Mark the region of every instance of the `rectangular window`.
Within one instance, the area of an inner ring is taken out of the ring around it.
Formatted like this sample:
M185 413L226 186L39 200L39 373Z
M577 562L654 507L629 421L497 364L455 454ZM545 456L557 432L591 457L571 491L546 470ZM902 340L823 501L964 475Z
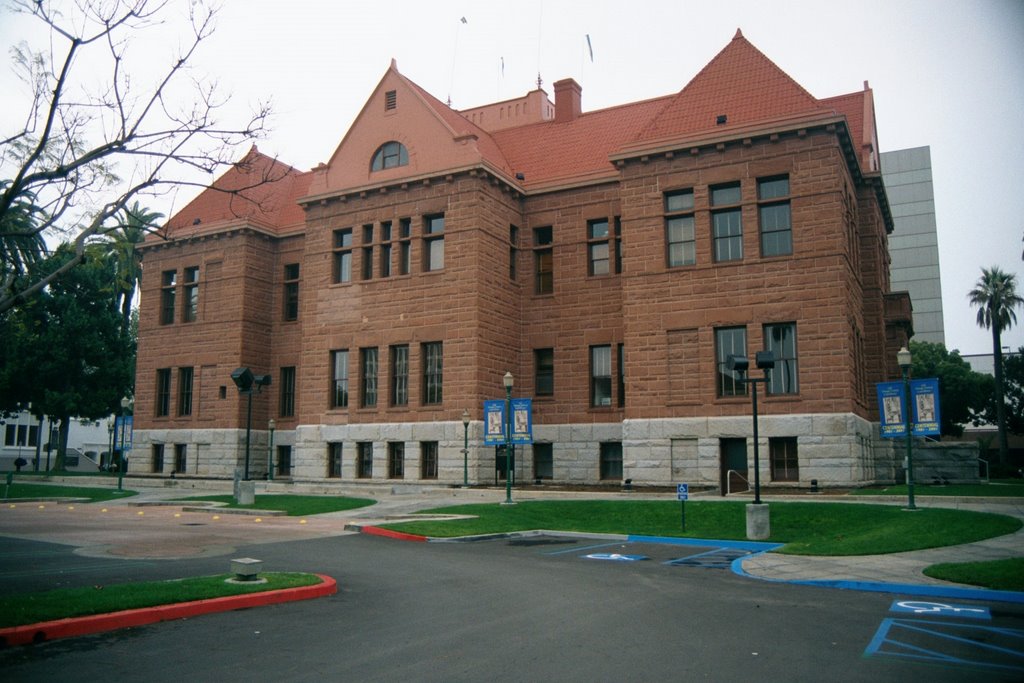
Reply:
M409 275L411 271L411 218L402 218L399 222L399 263L398 265L399 275Z
M299 286L300 264L286 264L284 268L283 311L283 317L285 321L293 321L297 320L299 311Z
M423 375L423 404L441 404L443 399L443 344L440 342L424 343L422 349Z
M617 274L621 274L622 270L622 233L621 218L617 215L614 219L614 272Z
M184 295L183 322L192 322L196 321L198 317L199 295L199 267L189 267L184 269L183 275L184 283Z
M534 443L532 447L534 464L534 475L536 479L553 479L553 467L552 444L548 443Z
M761 237L761 255L766 257L792 254L792 235L788 175L774 178L758 180L758 206Z
M156 386L156 417L167 417L170 413L171 379L171 368L157 369Z
M617 397L618 401L617 404L621 407L625 405L625 369L624 344L618 344L617 347Z
M360 406L365 408L377 406L378 384L378 349L374 347L360 349Z
M552 226L533 229L533 237L535 272L535 294L553 294L553 235Z
M39 432L39 425L28 425L28 438L27 447L34 447L38 444Z
M610 244L609 223L607 219L589 220L587 233L588 245L588 275L593 276L610 274Z
M392 256L393 250L391 242L392 240L392 225L391 221L383 221L381 224L381 238L382 242L380 252L380 277L384 278L391 277L392 273Z
M289 445L282 445L277 447L277 474L280 476L291 476L291 463L292 447Z
M730 355L739 355L746 356L746 327L731 327L715 329L715 336L717 380L716 384L718 397L743 396L747 393L746 384L739 382L739 374L727 368L727 360Z
M295 392L296 370L294 366L280 368L280 378L279 417L291 417L295 415Z
M16 425L8 424L5 428L5 446L16 446Z
M510 225L509 230L509 279L514 282L517 277L517 270L516 265L518 253L519 228L514 225Z
M444 268L444 215L425 217L424 230L424 271L429 272L440 270Z
M349 406L349 393L348 350L331 351L331 395L330 408L344 408Z
M408 404L409 345L396 345L389 348L390 400L390 406L404 406Z
M192 367L184 367L179 368L178 383L178 416L188 416L192 414L193 383L194 371Z
M769 444L771 475L772 481L785 481L794 482L799 481L799 473L797 447L797 440L794 436L769 438Z
M438 443L434 441L428 442L421 442L420 447L420 473L421 479L438 479Z
M404 448L405 444L402 442L388 442L388 477L392 479L400 479L404 478L404 462L405 452Z
M363 237L362 242L363 246L362 253L362 280L369 280L373 278L373 257L374 225L363 225Z
M357 478L372 478L373 474L373 442L359 442L357 445L357 453L356 474Z
M554 393L554 350L550 348L534 349L535 381L535 396L552 396Z
M743 249L742 212L740 207L741 195L739 182L726 185L711 187L712 220L714 252L715 261L720 262L743 259Z
M692 188L666 193L664 197L666 219L666 249L667 265L669 268L696 264L696 248L694 214L694 196Z
M775 367L768 372L767 394L798 394L798 370L796 340L796 326L793 322L784 324L772 324L764 326L764 338L765 348L773 352Z
M344 283L351 282L352 278L352 228L347 228L333 231L333 283Z
M590 347L590 394L592 407L604 407L612 405L612 398L611 346L607 345Z
M151 469L152 473L162 473L164 468L165 447L164 444L153 444L151 454Z
M176 271L164 271L161 276L161 313L160 322L165 325L174 323L175 311L175 303L177 279Z
M327 478L341 478L342 474L342 460L343 444L339 442L328 443Z
M185 473L187 469L187 444L175 444L174 449L175 453L174 458L174 473Z
M617 442L600 443L600 480L622 480L622 444Z

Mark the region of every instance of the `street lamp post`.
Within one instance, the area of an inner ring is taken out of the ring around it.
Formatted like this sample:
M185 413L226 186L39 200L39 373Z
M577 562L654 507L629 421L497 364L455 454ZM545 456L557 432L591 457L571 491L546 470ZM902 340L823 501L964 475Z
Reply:
M108 449L108 460L105 467L108 469L113 458L114 445L114 423L108 418L107 422L108 434L108 440L109 444Z
M248 395L245 448L245 456L243 480L249 482L249 473L252 415L252 401L253 393L258 393L263 386L271 385L271 375L254 375L248 367L241 367L233 371L231 376L239 391Z
M273 481L273 449L275 425L275 421L271 418L268 423L269 435L269 441L267 459L267 475L268 481Z
M511 403L511 395L514 379L511 372L506 372L503 378L503 382L506 392L506 421L505 442L506 450L505 454L506 462L506 499L503 504L509 505L514 503L511 497L511 483L512 457L511 453L512 445L512 426Z
M769 373L775 364L773 352L768 349L755 354L756 366L764 371L764 378L748 377L749 359L744 356L730 355L727 359L727 368L738 373L737 381L751 385L753 429L754 471L754 487L755 495L754 504L747 506L747 537L753 540L764 540L770 536L770 520L767 505L763 505L760 496L758 411L757 406L757 383L769 383Z
M464 488L468 487L468 428L470 421L470 415L468 409L465 409L462 415L462 421L464 428L464 447L462 451L464 458L464 479L463 486Z
M904 385L904 396L905 400L904 413L906 448L907 485L908 493L908 510L915 510L913 465L912 452L911 397L909 374L912 362L911 352L904 346L897 353L897 361L902 373Z
M127 460L125 456L125 450L127 431L127 413L128 409L131 404L131 399L127 396L122 398L120 403L122 408L121 415L122 416L120 440L121 444L118 463L118 489L120 492L123 488L123 483L124 471L127 465Z

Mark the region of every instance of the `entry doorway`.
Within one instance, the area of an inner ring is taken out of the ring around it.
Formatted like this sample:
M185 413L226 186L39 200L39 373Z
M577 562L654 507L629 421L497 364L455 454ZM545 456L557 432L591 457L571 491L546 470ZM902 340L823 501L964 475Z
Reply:
M749 491L747 456L747 444L745 438L721 438L720 443L720 487L721 495L726 496L728 492Z

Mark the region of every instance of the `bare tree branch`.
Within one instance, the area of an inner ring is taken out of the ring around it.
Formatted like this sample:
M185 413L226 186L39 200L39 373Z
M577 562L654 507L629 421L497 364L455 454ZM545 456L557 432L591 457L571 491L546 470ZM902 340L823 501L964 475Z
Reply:
M181 4L151 0L11 0L14 11L38 20L49 30L50 40L45 50L35 51L24 43L11 51L16 70L30 91L20 129L0 132L0 239L39 235L64 234L74 242L76 258L50 275L12 278L5 263L0 278L0 313L42 289L81 259L89 239L107 230L116 216L141 194L161 194L174 187L207 186L196 173L211 174L232 165L240 156L240 147L264 135L271 109L262 103L241 126L222 124L217 118L229 99L219 95L214 82L193 79L190 64L203 42L213 34L216 10L199 1L188 5L191 32L177 55L151 80L136 77L130 46L148 29L162 25ZM4 218L28 198L39 212L31 226L15 228ZM94 66L100 58L109 70L106 79L99 78ZM274 178L253 178L254 186L229 190L240 194ZM106 83L99 92L91 84Z

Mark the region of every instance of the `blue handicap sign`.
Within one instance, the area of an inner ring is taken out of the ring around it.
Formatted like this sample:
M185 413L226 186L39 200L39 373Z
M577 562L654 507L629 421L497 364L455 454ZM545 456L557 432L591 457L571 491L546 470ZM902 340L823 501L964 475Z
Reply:
M677 499L683 501L688 499L688 483L683 483L681 484L677 484Z

